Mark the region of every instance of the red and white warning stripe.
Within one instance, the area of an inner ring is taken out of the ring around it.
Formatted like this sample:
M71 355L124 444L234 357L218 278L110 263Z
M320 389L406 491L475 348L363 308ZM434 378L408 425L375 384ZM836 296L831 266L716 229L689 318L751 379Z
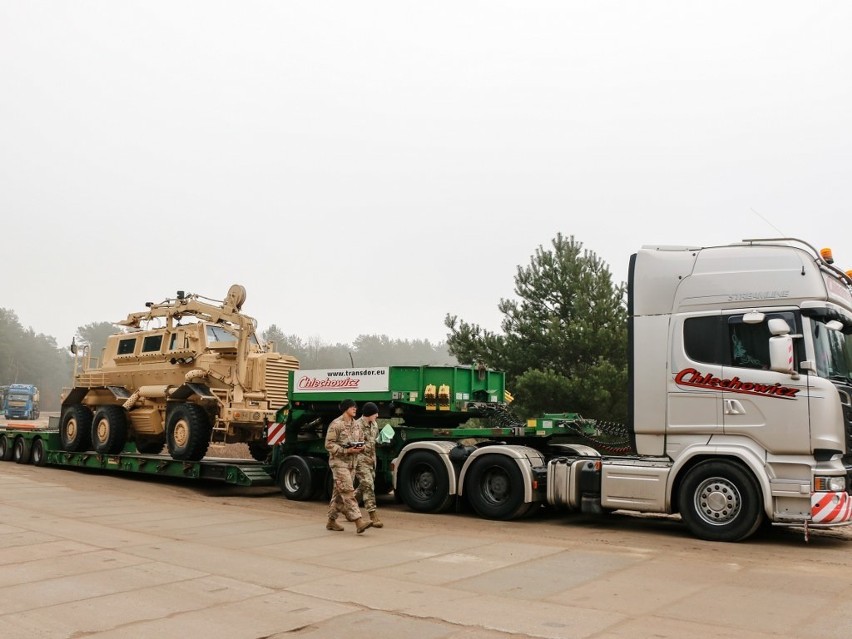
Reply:
M267 440L269 445L273 446L284 442L285 438L285 423L275 423L268 424L267 433Z
M811 515L812 523L817 524L842 523L852 520L852 499L849 494L842 492L817 492L812 494L812 502Z

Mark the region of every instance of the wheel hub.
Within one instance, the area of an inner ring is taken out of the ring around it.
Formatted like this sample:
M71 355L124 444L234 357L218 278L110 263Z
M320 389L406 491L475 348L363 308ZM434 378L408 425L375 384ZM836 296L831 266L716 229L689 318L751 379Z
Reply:
M695 497L696 511L705 522L716 525L727 524L737 517L742 505L742 497L734 484L722 478L712 478L705 481L699 486Z
M72 440L76 438L77 428L77 424L75 419L69 419L66 426L66 430L68 439Z
M173 437L175 444L179 447L183 447L187 444L189 436L189 428L187 422L184 420L179 420L175 425L173 432Z
M104 442L107 440L109 433L109 425L106 419L101 419L97 425L96 434L99 442Z

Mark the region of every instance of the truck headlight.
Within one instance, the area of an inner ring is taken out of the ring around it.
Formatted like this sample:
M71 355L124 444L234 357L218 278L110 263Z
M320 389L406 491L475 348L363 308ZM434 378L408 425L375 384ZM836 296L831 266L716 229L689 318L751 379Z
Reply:
M814 492L842 492L846 490L846 476L818 476L814 478Z

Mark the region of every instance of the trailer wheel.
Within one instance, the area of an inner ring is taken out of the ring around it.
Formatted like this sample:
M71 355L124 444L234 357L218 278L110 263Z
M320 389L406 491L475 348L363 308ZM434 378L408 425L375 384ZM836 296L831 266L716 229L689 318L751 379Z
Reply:
M475 461L465 486L465 493L471 505L480 516L488 519L507 520L519 518L529 510L529 504L524 501L524 483L521 471L514 460L502 455L492 454L486 455Z
M32 463L37 466L44 466L46 463L46 451L44 441L40 438L33 441L32 445L31 454Z
M266 440L261 439L248 442L248 449L253 459L260 462L266 461L271 452L271 448L268 444Z
M127 440L128 430L126 413L122 407L111 405L106 405L99 408L94 415L91 430L91 438L95 451L102 454L116 454L122 451Z
M316 486L314 486L312 470L307 460L297 455L291 455L284 459L278 475L278 484L287 499L297 501L309 500L315 493Z
M397 491L402 501L411 509L418 512L431 513L445 512L452 505L455 496L449 494L449 479L446 468L437 455L431 452L417 450L406 456L400 469L397 485Z
M751 474L740 465L726 461L706 461L689 470L680 489L678 499L681 517L695 536L705 540L734 542L747 538L759 528L764 516L759 488Z
M12 458L12 452L13 454L12 446L10 445L8 437L4 434L5 435L0 435L0 460L5 461L10 461Z
M173 459L185 461L200 461L207 452L211 431L210 421L205 411L198 405L185 403L176 405L171 411L167 420L167 438L168 450Z
M60 424L60 434L62 449L71 452L81 452L89 449L91 444L90 438L91 434L92 413L85 405L70 405L63 414Z
M13 450L13 460L19 464L25 464L30 462L31 454L31 446L30 442L22 437L17 437L15 440Z

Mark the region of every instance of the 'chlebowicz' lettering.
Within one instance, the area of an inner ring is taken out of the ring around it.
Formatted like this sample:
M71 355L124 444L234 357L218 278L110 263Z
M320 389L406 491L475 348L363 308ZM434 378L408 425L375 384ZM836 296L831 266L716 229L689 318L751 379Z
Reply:
M745 381L736 376L731 379L722 379L709 373L705 374L693 368L687 368L677 373L675 377L675 383L680 385L747 394L767 396L794 400L800 389L783 386L779 383L771 385Z

